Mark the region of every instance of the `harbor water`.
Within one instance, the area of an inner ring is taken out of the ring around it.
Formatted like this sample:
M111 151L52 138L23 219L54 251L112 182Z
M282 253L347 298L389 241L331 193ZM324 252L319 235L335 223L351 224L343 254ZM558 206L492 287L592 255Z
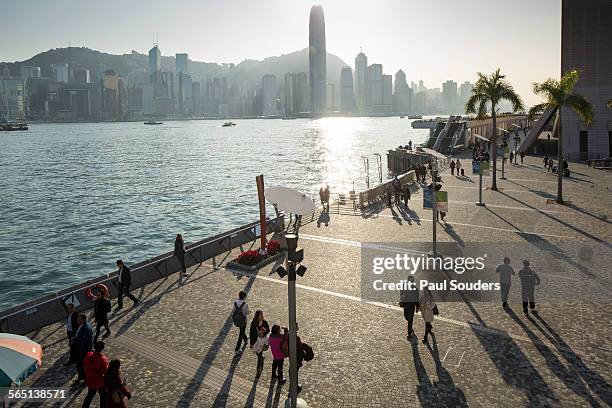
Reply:
M369 159L371 187L379 181L375 153L382 155L383 178L386 178L386 151L411 140L417 144L425 141L429 131L412 129L408 119L389 118L337 118L282 120L236 120L234 127L222 127L220 121L174 121L155 126L146 126L141 122L74 124L34 124L24 132L4 132L0 137L0 310L112 270L115 260L121 258L129 264L172 250L175 233L182 232L187 243L196 241L257 219L258 215L255 176L264 173L266 186L281 185L297 189L317 198L319 187L329 184L332 193L348 193L354 186L357 191L365 189L364 156Z

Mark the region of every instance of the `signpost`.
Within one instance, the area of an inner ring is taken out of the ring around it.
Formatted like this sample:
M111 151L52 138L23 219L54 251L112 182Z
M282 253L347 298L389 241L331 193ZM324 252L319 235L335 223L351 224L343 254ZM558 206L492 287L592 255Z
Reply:
M448 158L446 156L434 150L427 148L422 148L423 152L430 155L430 161L432 182L431 205L433 215L432 217L432 221L433 226L432 231L432 257L438 257L437 250L437 217L438 211L437 199L438 194L433 194L436 190L437 185L438 181L438 164L437 159L442 159L446 160Z

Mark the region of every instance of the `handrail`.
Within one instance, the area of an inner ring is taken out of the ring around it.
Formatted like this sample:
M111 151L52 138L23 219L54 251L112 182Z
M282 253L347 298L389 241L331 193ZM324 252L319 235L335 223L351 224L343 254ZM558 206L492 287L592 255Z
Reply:
M116 278L117 270L85 281L54 293L50 293L40 296L39 299L45 298L49 296L54 296L36 303L36 299L15 306L0 312L0 321L5 320L11 317L28 311L77 293L81 291L92 284L103 283L111 281ZM194 260L193 252L211 243L219 243L225 239L233 237L242 232L252 230L256 240L258 236L256 229L260 221L255 221L240 227L209 237L186 246L186 252L190 254ZM155 267L174 257L173 250L153 258L133 264L131 270L133 273L151 266ZM266 220L271 223L278 222L279 217Z

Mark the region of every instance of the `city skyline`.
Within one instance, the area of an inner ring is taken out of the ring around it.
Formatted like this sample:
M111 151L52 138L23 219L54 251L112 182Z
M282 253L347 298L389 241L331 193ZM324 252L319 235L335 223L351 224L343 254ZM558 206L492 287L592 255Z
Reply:
M161 14L154 0L147 9L111 1L99 13L104 26L80 21L84 11L69 0L58 0L52 8L45 4L28 8L28 1L4 7L7 23L0 30L7 32L2 36L9 39L17 29L16 22L27 18L36 29L29 31L19 27L19 41L9 41L0 52L0 61L24 60L39 52L68 45L83 46L109 53L128 53L133 49L143 53L150 48L156 36L165 55L187 52L192 60L225 63L280 55L308 47L308 14L313 4L321 4L325 10L327 50L352 66L361 46L370 60L382 64L387 74L395 74L400 68L404 71L409 82L423 79L426 84L441 84L450 78L460 83L467 80L474 83L477 71L488 72L499 66L529 105L540 101L531 91L532 83L550 76L558 77L560 69L560 1L554 0L537 2L517 1L517 6L499 13L501 7L481 0L471 0L460 10L449 9L449 2L425 4L389 0L374 8L342 1L294 2L288 5L276 0L258 6L239 1L231 7L215 0L204 5L186 2L177 10L165 8ZM61 26L46 30L50 22L71 17L71 27ZM453 64L442 63L429 54L440 48ZM482 33L496 27L494 41L483 38ZM215 16L226 14L230 17L215 22ZM242 12L238 15L229 11L238 5ZM509 30L504 28L504 21L514 21ZM112 33L116 31L121 33L121 42ZM215 38L215 42L199 40L200 38ZM178 13L188 7L193 13Z

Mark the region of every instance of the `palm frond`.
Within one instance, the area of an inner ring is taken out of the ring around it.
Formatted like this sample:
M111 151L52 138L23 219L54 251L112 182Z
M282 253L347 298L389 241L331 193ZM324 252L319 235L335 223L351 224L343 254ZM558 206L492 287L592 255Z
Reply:
M582 95L573 91L572 93L565 98L565 105L574 111L581 119L587 125L591 124L593 117L593 108L590 102Z
M550 106L549 104L545 102L546 103L542 103L532 106L530 109L528 113L528 118L527 118L529 122L533 121L533 120L535 116L543 113L545 109L549 107Z

